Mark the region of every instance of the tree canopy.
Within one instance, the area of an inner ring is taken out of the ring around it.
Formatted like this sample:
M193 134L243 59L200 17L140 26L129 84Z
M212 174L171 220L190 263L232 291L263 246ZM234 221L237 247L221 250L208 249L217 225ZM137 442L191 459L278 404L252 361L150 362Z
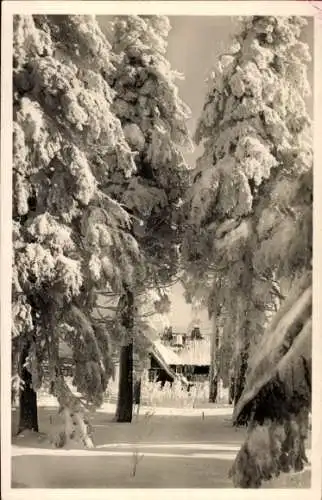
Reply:
M260 338L283 297L280 290L280 277L286 276L292 279L304 268L310 265L312 241L312 166L311 121L306 108L305 100L310 91L307 76L307 64L310 59L308 46L301 41L301 32L307 20L297 17L254 16L243 19L240 29L227 52L220 56L209 79L209 89L195 136L196 142L204 145L204 152L197 162L192 186L188 194L186 205L187 227L183 249L187 268L187 287L191 296L200 294L206 297L210 313L216 315L219 307L228 313L229 320L225 322L224 339L236 331L237 351L246 350Z
M49 377L54 385L53 390L63 405L68 403L69 392L61 374L58 356L58 339L63 338L72 348L76 368L74 384L87 400L95 405L100 404L111 369L108 346L108 331L92 322L90 313L95 303L96 290L103 288L121 293L124 284L131 282L135 273L142 273L140 252L136 241L129 231L131 224L130 216L117 201L101 189L102 181L120 171L129 176L135 168L134 158L124 136L120 122L112 111L113 93L106 77L115 71L110 58L111 48L93 16L18 16L14 17L13 96L14 129L13 146L13 225L14 255L13 278L13 337L17 339L15 346L29 338L31 342L29 361L33 376L33 385L37 390L42 380L41 360L47 359L49 363Z
M14 16L14 32L13 83L14 87L13 218L14 257L13 276L13 375L17 374L22 344L30 343L27 364L33 376L33 388L38 389L42 382L44 361L49 367L49 380L61 406L80 407L81 400L73 396L62 374L59 358L59 343L62 338L72 348L75 370L74 385L87 403L100 405L112 368L109 335L122 339L122 321L102 322L93 317L98 295L102 292L121 297L129 290L146 294L145 287L167 284L177 271L179 260L178 248L179 232L175 219L188 179L188 169L180 149L190 144L186 123L188 109L181 101L174 83L176 76L165 57L166 39L170 26L167 17L150 17L128 16L114 21L112 46L102 32L94 16L30 16ZM161 292L154 302L155 309L162 313L169 300ZM151 328L136 315L140 303L133 308L135 330ZM144 346L144 338L140 338L137 345Z
M240 387L234 417L235 424L249 422L247 435L230 472L236 487L259 487L262 481L292 469L301 470L306 459L304 446L307 430L307 417L311 402L310 366L311 362L312 252L312 201L313 187L311 122L305 100L310 91L307 75L307 64L310 59L308 46L301 41L301 32L306 23L306 19L295 17L254 16L243 20L230 49L220 57L209 80L209 90L196 133L196 141L204 145L204 153L198 161L192 186L186 202L187 228L183 250L187 266L187 289L189 294L208 300L209 311L214 317L223 316L224 341L235 342L236 377L245 381Z
M113 51L116 55L115 62L116 69L113 86L115 93L113 109L122 124L125 136L135 155L136 170L130 179L118 177L107 189L108 193L113 192L117 199L141 221L141 225L135 224L134 231L156 280L165 283L177 272L179 261L178 245L180 241L180 228L177 222L180 203L188 184L188 167L181 152L191 145L186 122L191 112L179 97L176 80L180 75L174 71L166 58L167 37L171 28L168 17L162 16L123 16L113 19L111 40Z

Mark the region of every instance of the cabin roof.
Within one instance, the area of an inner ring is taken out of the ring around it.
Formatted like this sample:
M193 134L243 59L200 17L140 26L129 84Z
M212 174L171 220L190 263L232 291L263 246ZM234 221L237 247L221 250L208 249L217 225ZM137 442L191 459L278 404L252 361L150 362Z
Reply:
M174 380L180 380L185 385L189 385L188 381L182 374L178 375L170 366L177 366L181 364L180 358L178 356L171 348L169 348L157 340L151 343L150 354L153 355L165 372Z
M182 362L179 356L170 348L165 345L164 345L161 341L157 340L153 342L152 346L152 350L153 354L156 351L161 355L163 359L167 364L168 365L176 365L174 366L182 365Z
M199 366L209 366L211 362L211 345L209 340L205 339L191 342L186 345L179 354L180 360L182 365Z

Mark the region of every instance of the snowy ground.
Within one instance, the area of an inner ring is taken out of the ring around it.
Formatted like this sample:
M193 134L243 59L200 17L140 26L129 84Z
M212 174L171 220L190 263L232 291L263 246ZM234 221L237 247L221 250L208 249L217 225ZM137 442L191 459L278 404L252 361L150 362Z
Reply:
M244 438L245 430L231 428L231 408L177 409L156 408L152 417L147 417L146 412L151 409L142 407L140 416L130 424L121 424L113 422L115 406L106 403L92 418L94 433L95 449L91 450L75 449L54 449L48 437L59 430L60 420L57 414L57 408L45 401L46 407L39 407L40 434L39 438L29 434L13 439L12 454L12 475L13 487L46 488L171 488L231 488L232 484L228 477L228 471ZM264 487L309 487L310 479L310 469L300 474L282 476ZM13 411L13 425L16 421L16 415ZM134 466L137 461L136 473L133 477Z
M184 407L171 407L171 408L163 406L150 406L146 405L142 406L140 411L142 416L147 413L152 413L156 415L202 416L202 412L206 415L224 415L231 416L232 412L232 406L227 404L215 405L211 403L204 404L199 404L194 409L192 405ZM38 402L38 407L43 408L57 408L57 400L53 397L49 395L44 395ZM96 411L103 413L115 413L115 403L106 402Z

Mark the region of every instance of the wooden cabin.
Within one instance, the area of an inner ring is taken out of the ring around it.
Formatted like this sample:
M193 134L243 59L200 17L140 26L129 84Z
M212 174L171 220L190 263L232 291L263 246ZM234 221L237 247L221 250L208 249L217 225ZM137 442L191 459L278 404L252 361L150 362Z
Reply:
M150 361L149 374L149 380L159 382L163 385L167 382L173 383L177 379L181 379L184 385L186 382L182 376L183 371L182 368L182 364L178 355L174 350L164 344L159 340L152 342L149 354Z
M204 381L208 380L210 368L210 340L196 340L188 342L185 345L180 351L176 352L174 348L164 344L161 340L153 343L150 353L150 362L149 377L150 381L155 380L163 383L168 382L172 383L176 377L184 378L188 382Z
M178 355L180 359L183 375L191 382L203 381L208 380L211 361L211 348L210 341L206 339L201 340L195 340L188 343L185 346Z

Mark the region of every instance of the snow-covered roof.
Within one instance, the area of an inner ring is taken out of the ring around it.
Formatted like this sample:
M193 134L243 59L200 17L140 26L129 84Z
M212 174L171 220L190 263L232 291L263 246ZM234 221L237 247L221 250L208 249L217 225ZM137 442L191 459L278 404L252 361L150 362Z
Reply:
M194 341L186 345L182 350L179 355L182 365L203 366L210 365L211 359L211 346L209 340L200 340L198 341Z
M162 357L165 362L169 365L176 365L174 366L182 365L181 359L179 357L172 349L164 345L160 340L157 340L152 343L154 347Z
M176 373L170 366L176 365L177 366L182 364L180 359L172 349L164 345L161 341L158 340L151 343L151 347L150 351L155 357L164 370L167 372L170 377L174 380L176 379L181 381L184 385L188 386L189 384L188 380L184 377Z

